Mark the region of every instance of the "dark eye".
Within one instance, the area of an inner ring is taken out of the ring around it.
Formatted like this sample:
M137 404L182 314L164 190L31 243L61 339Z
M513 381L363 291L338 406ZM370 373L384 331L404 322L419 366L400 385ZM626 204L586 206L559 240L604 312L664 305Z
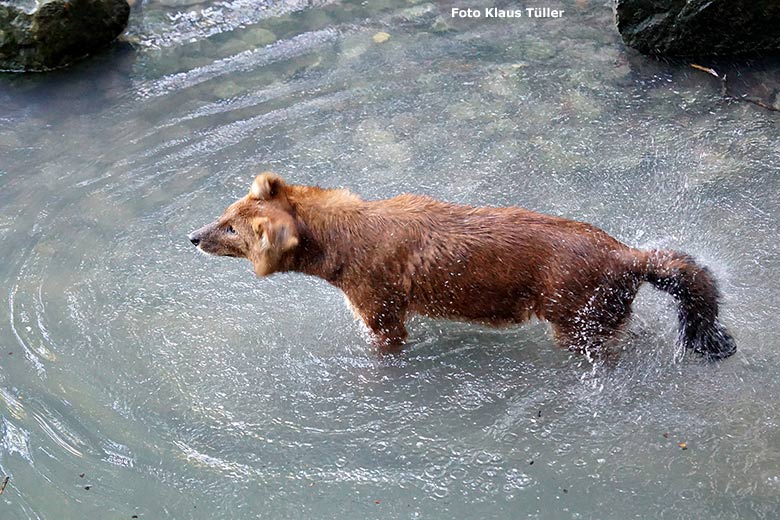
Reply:
M225 230L226 232L227 233L232 235L236 234L236 232L234 228L230 225L228 225Z

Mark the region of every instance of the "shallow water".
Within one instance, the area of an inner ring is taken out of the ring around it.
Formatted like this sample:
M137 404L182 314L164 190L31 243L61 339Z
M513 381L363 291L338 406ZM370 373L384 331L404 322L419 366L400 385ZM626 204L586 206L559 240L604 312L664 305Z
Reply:
M780 132L776 115L748 104L720 100L717 81L685 64L649 60L623 48L611 24L611 10L600 1L566 2L563 20L451 20L448 4L235 1L206 3L167 0L147 3L133 14L127 44L63 72L0 78L0 472L12 478L0 499L1 519L174 518L776 518L780 513L779 284ZM317 279L288 274L257 281L244 261L204 258L186 241L186 233L217 216L264 169L276 170L291 182L348 187L370 199L412 191L462 203L516 205L593 222L632 246L681 248L712 267L722 284L725 318L741 349L724 363L708 363L675 347L675 315L670 298L647 287L640 292L630 336L615 367L598 367L555 348L544 323L503 330L419 318L410 322L410 345L401 357L381 358L368 346L337 291ZM769 99L777 85L778 63L756 58L712 63L734 78L732 88ZM391 36L384 44L371 39L380 30Z

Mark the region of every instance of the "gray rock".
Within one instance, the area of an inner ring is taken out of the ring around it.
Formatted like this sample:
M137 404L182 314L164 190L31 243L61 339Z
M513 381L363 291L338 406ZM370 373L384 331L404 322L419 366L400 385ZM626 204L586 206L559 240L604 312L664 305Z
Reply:
M128 0L44 0L37 4L28 1L10 0L0 0L0 70L37 71L63 67L106 46L126 28L130 11Z
M677 55L681 56L733 54L760 51L780 51L780 1L776 0L615 0L615 14L617 27L625 43L645 54Z

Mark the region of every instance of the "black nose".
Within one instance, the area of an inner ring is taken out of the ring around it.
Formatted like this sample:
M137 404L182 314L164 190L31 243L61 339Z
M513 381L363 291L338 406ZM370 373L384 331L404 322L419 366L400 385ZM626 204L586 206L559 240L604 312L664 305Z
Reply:
M193 245L198 246L199 243L201 239L193 235L190 235L188 238Z

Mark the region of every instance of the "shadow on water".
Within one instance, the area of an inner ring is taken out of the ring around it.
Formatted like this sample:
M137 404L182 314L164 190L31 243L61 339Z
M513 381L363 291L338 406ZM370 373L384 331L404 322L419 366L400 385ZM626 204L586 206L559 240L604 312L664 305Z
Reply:
M128 97L132 85L130 77L137 58L137 52L130 43L120 42L97 55L79 62L68 68L43 73L25 74L0 73L0 93L2 97L4 117L36 117L45 116L49 124L57 123L59 117L71 115L98 115L115 107Z

